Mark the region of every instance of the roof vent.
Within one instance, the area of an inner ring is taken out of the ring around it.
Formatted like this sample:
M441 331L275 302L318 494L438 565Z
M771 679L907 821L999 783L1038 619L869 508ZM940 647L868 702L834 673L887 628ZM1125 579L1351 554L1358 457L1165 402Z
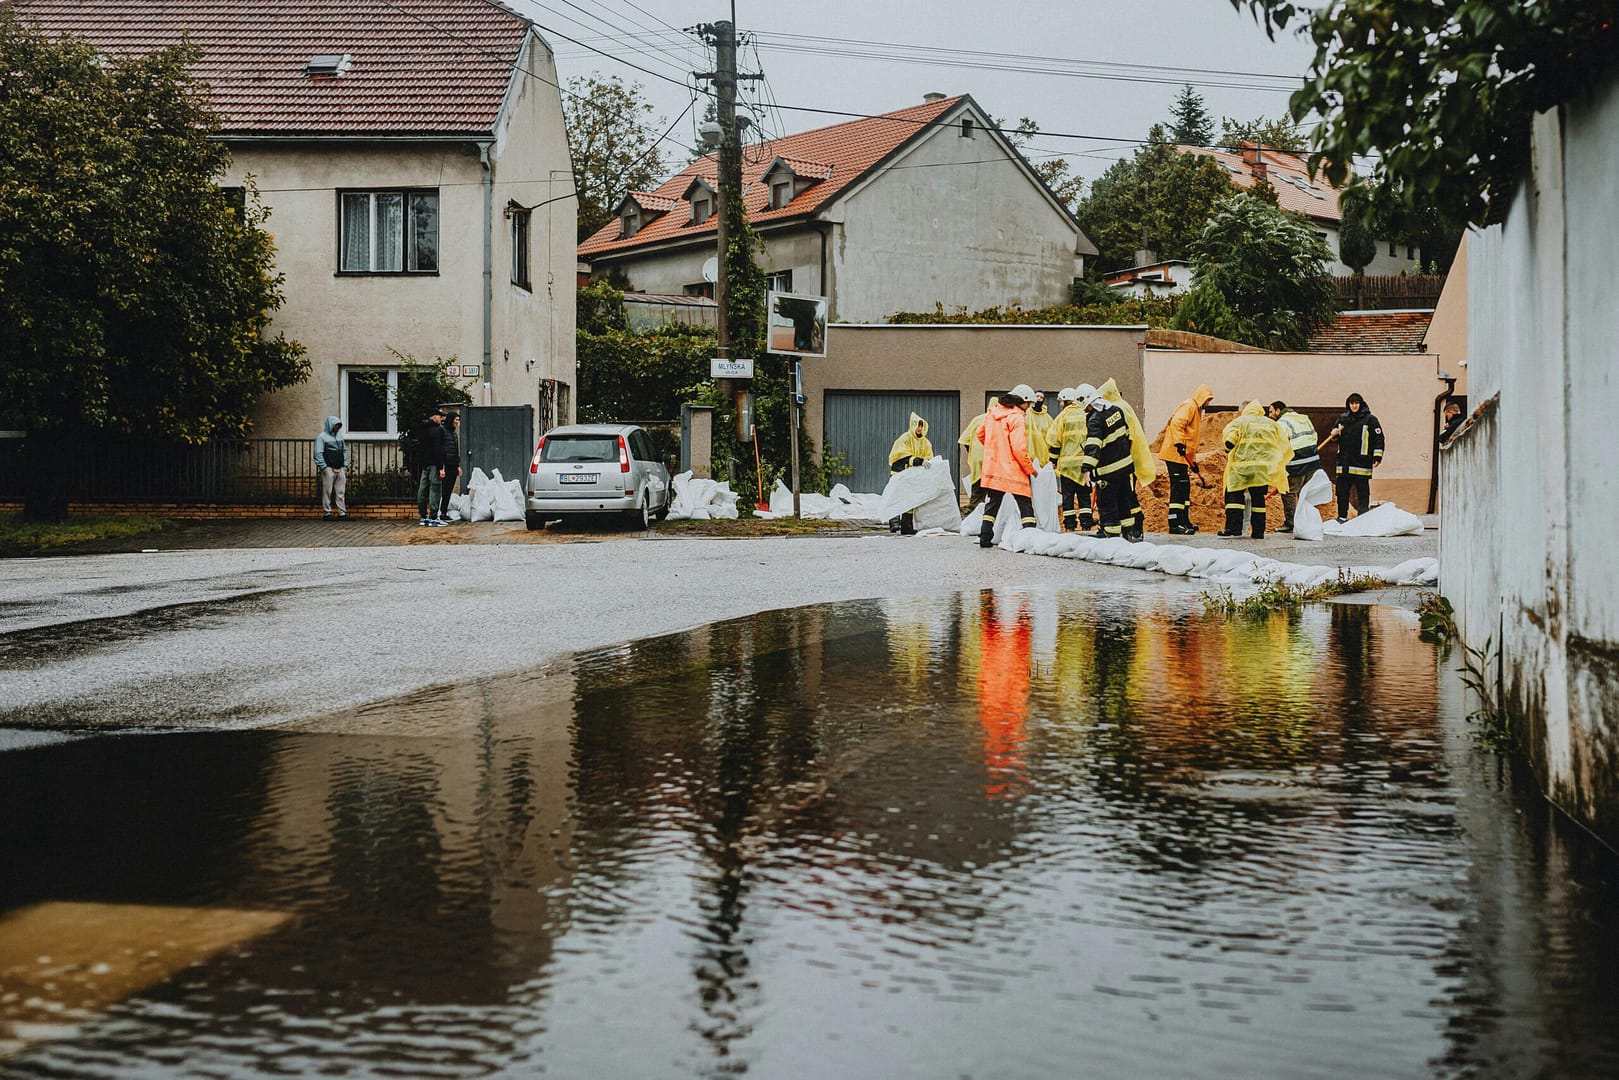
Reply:
M345 73L349 68L352 62L352 54L345 53L341 54L315 54L307 63L303 73L312 76L336 76Z
M926 103L932 103L945 100L947 95L940 92L928 92L923 95L923 101Z

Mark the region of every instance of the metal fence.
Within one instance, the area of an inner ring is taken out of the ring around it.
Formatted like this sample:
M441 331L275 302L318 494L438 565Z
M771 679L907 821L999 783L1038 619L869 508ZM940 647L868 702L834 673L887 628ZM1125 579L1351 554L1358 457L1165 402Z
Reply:
M255 504L305 503L318 499L318 480L313 458L313 440L260 438L217 440L195 445L128 439L97 438L77 441L52 450L56 472L71 501L237 502ZM393 440L375 442L348 440L347 501L354 505L414 501L416 487L404 470L399 445ZM0 439L0 498L21 499L28 483L27 439Z

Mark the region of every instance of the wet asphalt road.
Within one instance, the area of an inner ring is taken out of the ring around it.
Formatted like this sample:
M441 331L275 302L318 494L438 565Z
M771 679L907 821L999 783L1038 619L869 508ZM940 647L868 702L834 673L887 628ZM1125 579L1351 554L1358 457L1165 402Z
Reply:
M1106 588L1109 582L1148 580L1169 591L1199 592L1207 585L1067 560L979 550L961 537L903 538L886 535L757 539L666 539L614 531L539 544L500 542L496 533L433 529L434 543L408 544L413 530L390 523L393 547L242 547L0 561L0 670L6 690L0 705L0 727L56 730L257 727L338 712L382 698L545 665L577 651L680 630L759 611L849 599L938 595L994 586ZM1267 556L1324 564L1386 565L1436 553L1436 533L1416 537L1306 544L1275 537L1263 545ZM288 543L308 523L270 523L229 535L234 543Z

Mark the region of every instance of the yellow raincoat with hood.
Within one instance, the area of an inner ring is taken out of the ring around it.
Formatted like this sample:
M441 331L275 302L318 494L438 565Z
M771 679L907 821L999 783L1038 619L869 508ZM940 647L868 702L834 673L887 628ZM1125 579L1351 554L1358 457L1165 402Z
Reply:
M1285 491L1287 487L1286 465L1292 460L1293 452L1287 433L1280 425L1266 417L1258 400L1247 403L1239 417L1229 423L1223 431L1223 440L1228 452L1224 485L1227 492L1259 487L1273 487Z
M1056 453L1055 468L1057 474L1078 483L1086 483L1082 469L1087 433L1087 412L1076 402L1065 406L1057 416L1048 435L1051 452Z
M909 425L905 433L895 440L890 452L889 464L892 471L896 465L904 464L900 467L910 467L918 457L923 463L933 457L933 449L926 435L928 428L927 420L912 411ZM916 432L920 426L920 435Z
M957 444L966 448L966 459L969 471L968 483L975 485L980 483L984 468L984 444L976 437L983 425L987 414L979 414L963 429Z
M1028 439L1028 451L1030 459L1037 468L1048 462L1050 448L1050 433L1053 422L1051 415L1043 409L1038 411L1031 407L1025 414L1025 423Z
M1103 399L1119 407L1124 413L1132 446L1132 465L1134 478L1138 485L1150 485L1157 474L1157 466L1138 418L1131 405L1123 399L1116 385L1116 380L1110 378L1097 389Z

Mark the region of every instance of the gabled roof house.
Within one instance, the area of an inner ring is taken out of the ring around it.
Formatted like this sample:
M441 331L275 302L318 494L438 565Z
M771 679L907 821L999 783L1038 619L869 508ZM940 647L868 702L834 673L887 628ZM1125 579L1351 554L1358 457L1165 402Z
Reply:
M1248 189L1268 181L1277 194L1277 204L1281 209L1302 214L1314 222L1335 259L1330 269L1336 275L1351 275L1353 270L1338 259L1342 214L1339 204L1340 191L1320 175L1310 177L1306 155L1263 146L1253 141L1240 141L1236 150L1180 144L1173 146L1178 152L1209 157L1222 167L1238 187ZM1367 274L1397 274L1407 270L1421 259L1416 247L1383 239L1378 242L1376 255L1363 271Z
M326 414L343 417L351 439L387 439L420 418L399 417L372 372L394 386L403 367L398 356L457 358L478 403L535 405L541 424L568 420L575 374L573 290L554 286L572 275L575 200L553 53L528 20L492 0L181 0L133 4L123 0L10 0L21 19L47 33L81 37L108 54L139 54L188 40L202 50L191 71L204 83L234 159L225 186L256 185L267 208L286 299L273 328L306 345L314 369L308 382L267 398L255 419L256 435L312 436Z
M920 105L744 146L743 198L750 221L764 242L766 267L776 288L830 297L831 318L851 322L878 321L895 311L1019 304L1028 307L1065 302L1086 256L1097 253L1070 213L970 96L931 95ZM651 192L630 192L620 203L616 217L577 247L593 277L620 280L635 292L712 294L703 264L715 255L717 162L709 155L686 167Z

